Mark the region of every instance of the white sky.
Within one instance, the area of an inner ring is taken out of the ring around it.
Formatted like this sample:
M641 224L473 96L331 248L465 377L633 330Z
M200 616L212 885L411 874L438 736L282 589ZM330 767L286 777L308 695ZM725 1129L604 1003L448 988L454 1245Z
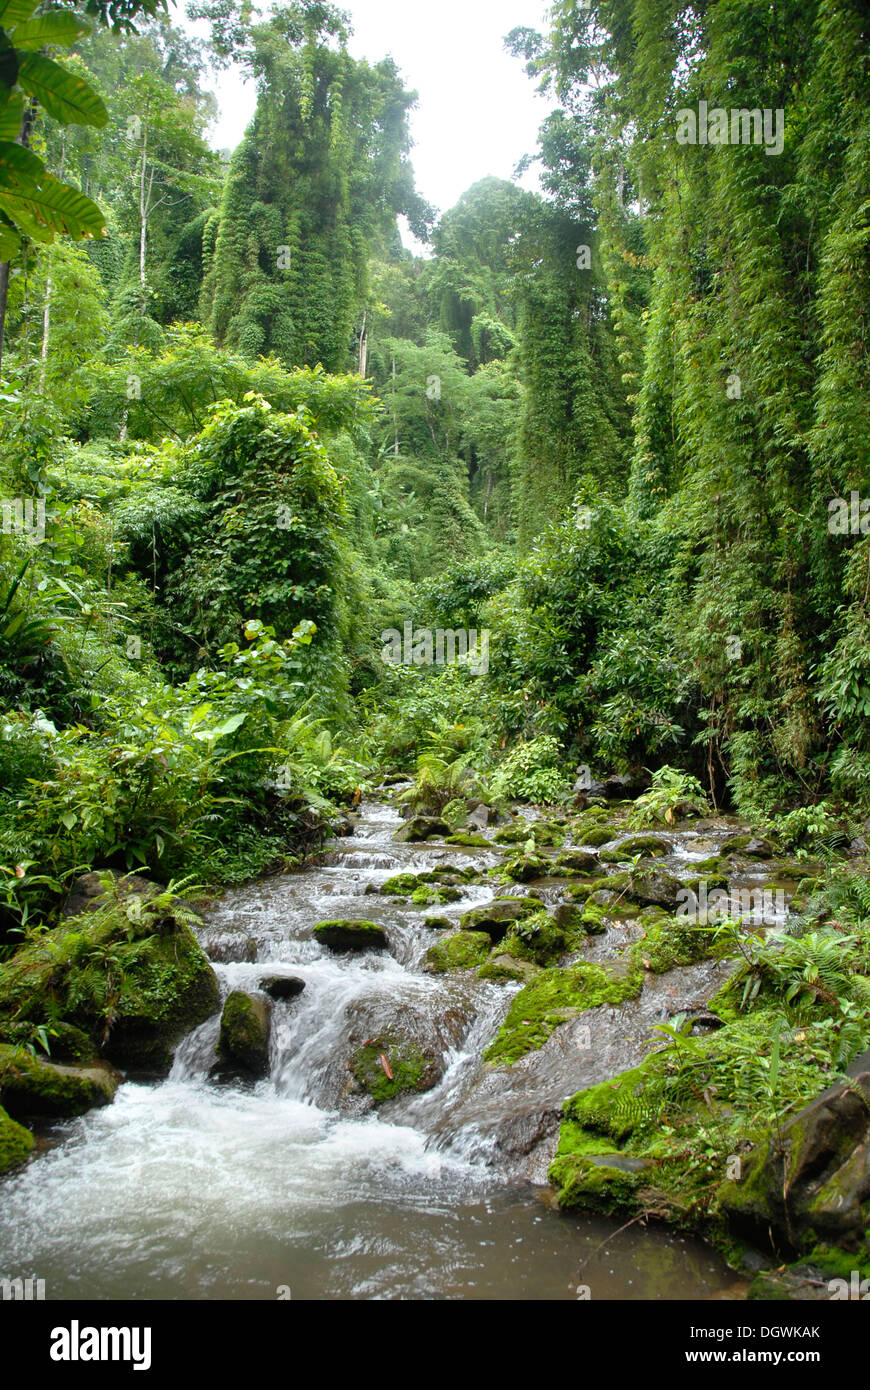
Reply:
M523 62L504 52L502 38L517 25L546 29L547 0L363 0L338 0L339 7L350 13L354 32L349 48L353 56L374 62L389 55L395 59L407 88L418 91L418 108L411 114L412 156L418 190L441 211L451 207L470 185L489 174L508 179L522 155L535 152L539 127L549 107L536 93L534 81L525 75ZM241 139L255 108L254 84L244 83L236 70L218 75L213 84L221 112L208 137L215 148L234 148ZM533 173L522 181L527 186L537 186Z

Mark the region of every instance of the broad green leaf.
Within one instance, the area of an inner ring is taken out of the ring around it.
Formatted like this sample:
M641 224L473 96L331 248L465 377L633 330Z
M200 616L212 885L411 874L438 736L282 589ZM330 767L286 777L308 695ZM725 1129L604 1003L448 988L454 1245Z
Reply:
M236 731L247 719L247 713L242 712L231 716L212 731L212 736L216 738L221 738Z
M36 98L50 115L64 124L81 124L104 127L108 120L108 113L101 98L89 85L52 60L40 54L28 53L20 56L18 81L25 91Z
M84 195L45 172L37 189L16 194L0 186L0 208L17 226L34 240L42 242L52 241L54 235L63 234L78 239L101 235L105 228L105 220L98 206Z
M69 47L91 32L90 26L73 14L65 10L56 12L34 18L16 27L14 35L14 46L17 51L33 51L49 45Z
M0 190L8 190L17 194L27 194L37 191L46 172L45 168L41 160L29 150L13 141L0 140Z
M16 94L0 109L0 140L15 140L21 130L21 120L25 107L25 101L23 96Z
M39 0L0 0L0 26L6 28L23 22L30 18L37 7Z
M6 223L0 221L0 262L12 260L20 250L21 244L21 238L17 231Z

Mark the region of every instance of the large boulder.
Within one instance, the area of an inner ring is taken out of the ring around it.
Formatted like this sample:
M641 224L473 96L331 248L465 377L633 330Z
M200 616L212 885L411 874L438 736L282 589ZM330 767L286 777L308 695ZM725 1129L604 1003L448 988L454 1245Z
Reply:
M0 1100L8 1113L15 1118L36 1116L68 1117L80 1114L93 1107L108 1104L113 1098L121 1078L115 1070L104 1063L97 1063L87 1066L67 1066L36 1057L26 1048L0 1045Z
M314 938L322 945L336 952L354 952L385 949L387 945L387 938L383 927L371 921L365 920L329 920L317 924L313 929Z
M238 1070L256 1077L267 1075L269 1068L269 1041L271 1017L271 1006L267 1000L237 989L228 995L222 1011L217 1051L225 1072Z
M743 1158L740 1179L725 1183L719 1192L719 1205L737 1235L764 1248L773 1244L778 1254L791 1258L826 1244L861 1255L865 1261L870 1257L870 1056L864 1054L863 1069L850 1084L836 1084L782 1125L780 1132Z

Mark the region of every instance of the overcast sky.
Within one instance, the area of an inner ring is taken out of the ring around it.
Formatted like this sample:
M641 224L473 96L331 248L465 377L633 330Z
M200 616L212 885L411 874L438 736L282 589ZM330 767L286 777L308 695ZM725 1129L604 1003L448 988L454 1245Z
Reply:
M535 83L524 74L523 63L504 52L502 38L515 26L546 27L547 0L362 0L339 0L340 7L350 13L354 32L349 48L353 56L374 62L390 54L395 59L407 87L419 93L418 108L412 114L413 160L418 188L422 195L442 211L453 205L464 190L487 174L509 179L519 158L535 151L537 132L548 106L535 92ZM213 83L222 112L209 137L215 148L234 148L241 139L255 106L254 88L232 71L220 75ZM525 178L525 186L535 186L534 178Z

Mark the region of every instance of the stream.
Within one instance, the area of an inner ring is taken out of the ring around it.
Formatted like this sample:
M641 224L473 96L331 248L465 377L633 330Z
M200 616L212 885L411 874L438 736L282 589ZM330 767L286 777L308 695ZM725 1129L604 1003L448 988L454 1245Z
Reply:
M32 1271L45 1281L48 1299L577 1299L581 1284L601 1299L740 1298L739 1279L704 1244L653 1225L620 1229L620 1220L559 1214L551 1205L545 1181L563 1097L636 1063L649 1045L649 1027L682 1007L702 1004L718 986L715 961L649 980L639 1000L583 1015L600 1044L585 1052L574 1047L576 1024L563 1024L544 1047L507 1070L486 1068L479 1059L520 986L482 982L472 971L435 975L422 970L426 949L445 934L422 925L429 911L457 922L462 913L494 896L489 885L467 884L459 901L427 910L377 894L377 886L393 874L453 863L481 868L499 862L496 850L396 843L399 813L381 802L368 802L350 836L331 843L313 866L231 890L209 910L199 931L223 990L257 989L263 977L285 974L305 979L304 992L273 1007L269 1077L257 1083L219 1080L212 1073L218 1016L192 1031L178 1047L170 1075L159 1082L125 1081L111 1106L42 1129L39 1157L3 1184L0 1270ZM349 1052L390 1024L418 1036L441 1056L442 1077L430 1091L391 1100L376 1113L365 1095L348 1089ZM389 952L335 954L313 940L312 926L323 919L373 919L388 931ZM674 833L675 851L685 873L693 855ZM606 937L591 939L588 959L608 950ZM559 888L542 885L543 896L558 900Z

